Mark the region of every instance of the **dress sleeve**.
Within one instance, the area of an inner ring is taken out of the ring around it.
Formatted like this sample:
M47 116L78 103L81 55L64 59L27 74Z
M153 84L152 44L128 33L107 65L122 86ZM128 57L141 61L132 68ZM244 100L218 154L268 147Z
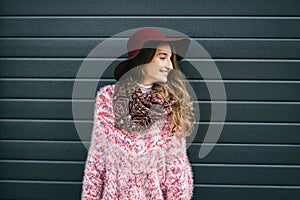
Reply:
M85 166L83 181L82 192L82 199L87 200L85 199L92 200L97 199L101 199L105 177L106 172L105 165L105 145L107 145L105 141L105 132L111 125L112 121L110 101L110 96L107 88L101 88L97 93L96 100L94 108L94 116L92 134L91 141Z
M193 182L191 166L186 153L186 142L184 138L177 138L173 135L172 138L169 142L172 144L168 146L166 153L166 158L165 191L165 199L170 200L176 199L177 200L187 200L191 199L193 190Z

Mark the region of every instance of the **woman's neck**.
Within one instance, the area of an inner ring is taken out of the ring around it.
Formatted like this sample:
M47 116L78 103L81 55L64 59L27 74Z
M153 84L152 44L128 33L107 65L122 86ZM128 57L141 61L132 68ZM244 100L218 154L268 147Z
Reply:
M147 92L150 91L153 85L144 85L139 83L138 85L140 88L144 96L146 96Z

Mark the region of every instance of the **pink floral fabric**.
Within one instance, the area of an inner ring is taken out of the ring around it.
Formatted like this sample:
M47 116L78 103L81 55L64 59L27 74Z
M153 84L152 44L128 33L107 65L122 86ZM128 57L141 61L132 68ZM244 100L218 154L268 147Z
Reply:
M97 200L95 199L110 200L187 200L192 197L193 186L192 171L186 152L186 142L184 138L177 138L171 134L170 122L167 117L158 120L147 129L138 134L131 134L124 130L115 127L115 123L113 109L113 103L114 85L109 85L100 89L97 94L95 106L93 131L91 144L86 162L82 190L82 199Z

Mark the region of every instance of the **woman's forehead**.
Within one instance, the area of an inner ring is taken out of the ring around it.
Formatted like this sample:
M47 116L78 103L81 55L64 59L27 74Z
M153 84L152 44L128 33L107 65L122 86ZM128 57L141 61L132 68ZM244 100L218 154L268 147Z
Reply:
M156 54L164 54L168 55L172 54L171 48L169 44L167 43L162 43L158 45L156 49Z

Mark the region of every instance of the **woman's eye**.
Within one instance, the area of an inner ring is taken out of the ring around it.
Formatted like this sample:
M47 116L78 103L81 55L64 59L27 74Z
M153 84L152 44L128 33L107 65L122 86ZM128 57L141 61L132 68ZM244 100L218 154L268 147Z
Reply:
M165 58L166 57L161 57L160 59L164 60Z

